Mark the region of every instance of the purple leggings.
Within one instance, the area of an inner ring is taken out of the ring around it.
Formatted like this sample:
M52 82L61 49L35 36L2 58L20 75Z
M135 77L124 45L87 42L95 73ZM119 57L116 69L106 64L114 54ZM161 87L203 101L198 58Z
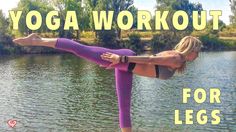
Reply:
M130 106L131 100L132 80L133 74L130 72L128 72L128 63L119 63L114 66L115 68L116 91L118 98L119 112L119 116L120 128L129 127L131 127ZM119 49L117 50L94 46L87 46L71 40L63 38L58 38L57 41L55 48L58 49L65 51L71 52L80 57L93 62L100 65L108 66L111 62L101 59L100 55L106 52L109 52L114 53L120 55L134 56L136 53L129 49Z

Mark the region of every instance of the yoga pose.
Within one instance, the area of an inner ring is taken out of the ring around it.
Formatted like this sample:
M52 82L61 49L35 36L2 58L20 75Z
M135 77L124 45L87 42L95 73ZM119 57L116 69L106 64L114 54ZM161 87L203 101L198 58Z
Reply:
M129 49L116 49L118 50L94 46L87 46L71 40L63 38L42 38L36 34L32 34L26 37L15 39L13 41L18 44L22 46L44 46L53 48L73 53L75 55L93 62L108 69L115 68L116 91L118 99L119 111L119 121L122 132L131 132L130 102L131 102L132 76L134 74L162 79L168 79L173 76L176 70L179 72L183 72L186 65L186 61L192 61L196 59L201 48L203 43L195 37L189 36L184 37L175 47L173 50L165 51L159 53L154 55L148 56L137 56L136 53Z

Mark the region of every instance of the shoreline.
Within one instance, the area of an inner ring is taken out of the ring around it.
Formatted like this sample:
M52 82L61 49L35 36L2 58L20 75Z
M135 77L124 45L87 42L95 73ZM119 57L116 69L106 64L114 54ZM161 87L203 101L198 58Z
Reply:
M65 52L56 52L54 53L27 53L13 54L0 54L0 57L9 56L17 56L32 55L57 55L72 54L73 56L73 53ZM201 53L204 52L236 52L236 49L232 50L205 50L201 51ZM147 50L145 51L144 51L138 54L139 55L146 53L150 54L150 55L154 53L155 52L150 51L152 50Z
M137 41L136 43L132 43L132 44L132 46L135 46L137 42L140 46L134 49L131 49L137 52L142 53L146 52L150 52L154 53L158 51L159 52L167 50L171 50L170 47L166 47L158 48L156 48L161 46L158 43L155 50L153 50L153 43L157 43L158 41L150 37L131 38L134 40L129 40L130 38L126 37L124 37L117 41L113 44L111 42L110 46L112 47L105 47L103 43L99 42L94 38L85 38L83 37L78 40L76 39L72 39L72 40L88 46L95 46L113 49L120 49L124 48L129 49L131 48L126 46L131 43L129 42L132 41ZM0 46L0 56L7 55L13 55L32 54L64 54L65 52L56 49L38 46L39 47L32 46L22 47L17 45L10 41L9 42L8 46L4 47L4 45L1 50L1 43ZM206 46L202 48L202 51L211 52L211 51L215 52L224 51L236 51L236 37L219 37L218 40L216 39L217 43L212 39L206 38L204 46ZM52 37L47 37L50 38Z

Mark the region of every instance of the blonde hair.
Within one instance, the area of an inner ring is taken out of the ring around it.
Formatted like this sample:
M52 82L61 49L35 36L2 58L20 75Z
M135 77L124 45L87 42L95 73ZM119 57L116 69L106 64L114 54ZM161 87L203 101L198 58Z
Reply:
M180 42L175 46L173 50L177 51L178 52L184 57L191 53L191 52L196 51L194 52L198 52L200 51L202 47L202 43L198 38L191 36L184 36L186 37L182 38ZM184 63L181 67L176 70L181 73L185 70L186 67L186 63Z

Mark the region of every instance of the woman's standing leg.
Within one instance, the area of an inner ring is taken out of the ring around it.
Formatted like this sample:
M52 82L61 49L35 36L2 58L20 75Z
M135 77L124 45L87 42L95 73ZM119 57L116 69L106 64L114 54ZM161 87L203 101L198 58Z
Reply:
M131 125L132 127L131 120L131 115L130 111L131 103L131 95L132 87L133 73L122 71L116 68L115 71L116 88L117 98L118 96L119 113L119 117L120 127L122 130L122 132L131 132Z

